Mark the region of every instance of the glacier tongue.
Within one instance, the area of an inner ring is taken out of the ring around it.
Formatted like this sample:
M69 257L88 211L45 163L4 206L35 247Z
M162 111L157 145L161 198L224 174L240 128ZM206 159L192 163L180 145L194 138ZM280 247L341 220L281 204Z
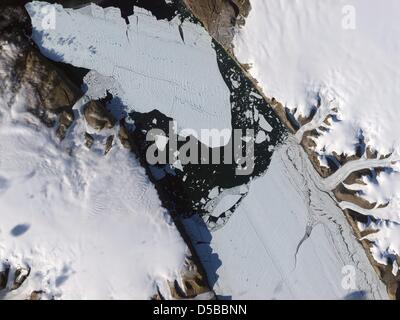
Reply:
M229 295L234 299L346 299L361 298L378 299L387 298L385 287L380 281L356 239L342 212L328 192L324 192L318 188L320 178L313 168L305 153L292 137L274 153L270 167L265 175L252 182L249 193L240 206L223 228L216 230L210 238L196 218L186 219L185 225L193 240L207 270L214 274L209 274L210 281L216 284L214 288L217 295L225 296ZM346 280L349 275L354 276L348 284ZM206 251L210 245L213 253ZM220 266L218 260L223 261Z

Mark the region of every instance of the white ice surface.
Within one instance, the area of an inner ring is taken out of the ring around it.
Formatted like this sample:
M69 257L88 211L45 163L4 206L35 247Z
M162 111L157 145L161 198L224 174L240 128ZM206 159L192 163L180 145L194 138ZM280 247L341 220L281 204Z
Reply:
M135 14L129 18L130 24L126 24L117 8L103 9L93 4L82 9L65 9L59 5L50 6L44 2L31 2L26 7L32 19L33 29L33 39L40 48L43 54L53 60L66 62L76 66L95 70L104 76L110 77L109 86L115 90L109 90L120 98L132 110L146 112L156 109L176 120L180 129L191 129L197 131L201 141L200 129L231 129L231 116L230 93L219 71L216 54L212 47L211 38L203 28L196 24L185 22L181 25L184 37L182 41L179 30L180 22L177 17L170 22L163 20L157 20L150 13L135 7ZM55 13L55 29L43 28L43 22L53 9ZM204 139L204 143L208 145L215 143ZM220 141L216 141L214 146L220 145Z
M216 271L217 276L215 288L216 293L225 296L230 296L234 299L340 299L363 298L378 299L387 298L386 291L354 236L342 212L337 206L329 193L321 191L320 187L323 183L313 168L306 155L294 139L290 138L286 144L281 147L274 153L270 167L266 175L252 182L249 193L224 227L220 228L209 236L195 220L186 221L186 226L194 240L206 267ZM354 285L347 286L348 270L354 270ZM311 231L310 236L302 240L306 233ZM209 244L213 253L210 257Z
M84 133L87 129L83 120L79 119L61 145L53 132L46 128L31 115L22 111L27 107L23 90L17 95L17 99L11 110L0 101L0 270L2 262L8 264L13 268L30 266L31 270L29 277L18 290L10 292L5 298L26 299L33 290L44 290L47 298L77 299L149 299L156 291L158 286L168 297L167 280L178 279L188 249L166 210L162 208L156 191L136 158L116 141L107 156L103 156L105 138L96 134L98 140L89 151L84 145Z
M335 151L339 153L354 154L354 145L361 130L367 144L375 148L382 154L387 154L395 149L399 149L400 135L399 91L400 79L400 25L399 20L400 2L396 0L377 1L373 0L309 0L305 1L277 0L269 1L251 0L252 9L243 28L239 29L234 40L235 54L242 63L250 63L254 66L250 71L259 82L266 95L275 98L291 109L297 108L297 115L307 115L316 103L317 94L321 97L323 104L334 103L339 109L339 122L332 123L330 130L319 139L318 150L326 149L326 154ZM354 26L351 20L354 15Z

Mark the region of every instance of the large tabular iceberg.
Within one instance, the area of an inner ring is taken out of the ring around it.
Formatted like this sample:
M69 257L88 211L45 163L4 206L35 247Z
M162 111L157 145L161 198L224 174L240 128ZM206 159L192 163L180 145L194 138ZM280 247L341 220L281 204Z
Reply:
M33 38L40 48L43 54L54 60L69 63L75 66L94 70L104 76L110 77L115 83L109 83L109 90L118 96L133 111L146 112L156 109L176 120L180 129L192 129L199 133L201 129L231 129L231 114L230 93L219 71L216 54L212 46L211 38L201 26L190 22L182 22L176 17L171 21L159 20L143 9L135 7L135 14L129 17L129 25L121 17L120 10L115 8L104 9L93 4L78 10L66 9L59 5L50 5L41 1L27 4L27 9L31 16L34 30ZM44 23L49 15L54 14L54 28ZM203 143L209 145L215 143L204 139Z

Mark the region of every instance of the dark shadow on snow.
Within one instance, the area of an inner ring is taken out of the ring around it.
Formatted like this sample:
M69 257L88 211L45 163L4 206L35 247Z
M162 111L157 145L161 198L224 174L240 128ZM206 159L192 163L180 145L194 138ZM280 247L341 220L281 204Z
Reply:
M28 224L18 224L10 231L11 235L15 237L18 237L22 235L28 231L30 227L30 225Z
M359 291L355 291L348 294L344 297L344 300L365 300L367 299L367 295L366 291L361 290Z

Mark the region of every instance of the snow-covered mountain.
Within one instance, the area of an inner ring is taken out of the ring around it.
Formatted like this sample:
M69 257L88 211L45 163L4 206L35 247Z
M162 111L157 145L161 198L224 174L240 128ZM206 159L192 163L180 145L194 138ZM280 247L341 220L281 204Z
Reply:
M266 96L272 99L277 111L288 126L297 132L296 136L305 148L318 171L324 176L328 176L340 168L345 182L334 186L335 195L351 220L359 239L364 239L367 252L371 253L382 278L388 283L391 294L396 294L400 248L399 235L400 189L400 165L399 99L398 84L400 80L399 65L399 32L398 15L400 4L396 0L381 2L364 0L356 1L317 0L309 1L263 1L251 0L252 9L244 27L238 29L233 42L234 52L240 62L251 66L249 71L259 84Z

